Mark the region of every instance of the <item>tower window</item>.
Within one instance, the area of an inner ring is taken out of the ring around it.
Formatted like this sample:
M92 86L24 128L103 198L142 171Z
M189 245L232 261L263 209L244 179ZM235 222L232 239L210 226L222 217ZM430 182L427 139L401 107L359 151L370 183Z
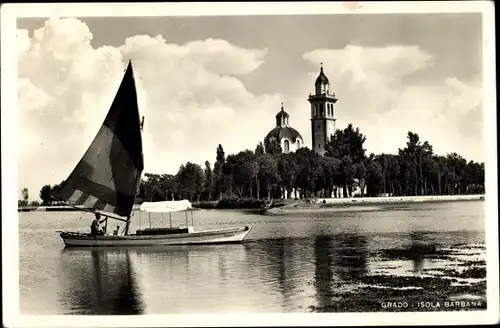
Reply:
M320 104L320 116L324 116L324 108L323 104Z
M317 128L320 129L320 125L318 125Z
M318 147L321 148L321 144L319 144Z
M315 103L314 108L314 116L316 119L317 115L317 106Z

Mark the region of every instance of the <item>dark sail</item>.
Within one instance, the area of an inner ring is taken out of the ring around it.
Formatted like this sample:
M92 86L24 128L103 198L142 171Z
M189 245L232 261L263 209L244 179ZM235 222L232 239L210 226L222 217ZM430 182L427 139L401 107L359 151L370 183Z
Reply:
M129 63L123 79L102 126L85 154L61 187L61 190L53 197L72 204L88 207L123 216L129 216L132 210L138 184L143 168L142 140L141 135L141 122L138 107L136 90L131 61Z

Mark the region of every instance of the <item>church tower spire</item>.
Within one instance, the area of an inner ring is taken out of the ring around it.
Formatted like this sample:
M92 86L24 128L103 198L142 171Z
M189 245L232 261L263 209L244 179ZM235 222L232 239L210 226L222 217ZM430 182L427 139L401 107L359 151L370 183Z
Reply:
M316 152L322 154L325 152L324 147L327 142L329 142L335 131L336 114L335 107L337 100L335 93L331 93L328 79L324 72L323 63L321 63L320 72L315 82L315 94L309 96L308 100L311 105L312 149Z

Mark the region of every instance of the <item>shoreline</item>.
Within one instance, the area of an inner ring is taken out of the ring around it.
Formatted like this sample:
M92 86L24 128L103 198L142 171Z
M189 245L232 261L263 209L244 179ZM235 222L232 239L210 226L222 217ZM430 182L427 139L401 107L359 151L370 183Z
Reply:
M471 201L478 201L486 199L483 193L482 195L452 195L430 196L412 196L390 197L363 197L341 198L318 198L310 201L286 199L274 200L277 205L271 208L241 207L233 208L244 210L260 210L265 213L274 214L303 213L307 212L328 211L334 211L340 208L351 208L351 206L380 205L391 204L395 205L400 204L425 203L442 202ZM74 208L69 206L26 206L28 207L18 208L18 212L27 212L40 211L44 212L57 211L78 211ZM213 210L234 209L232 208L214 208L218 201L204 202L209 203L214 207L208 208L201 207L197 202L193 203L193 209L209 209ZM141 205L135 204L134 210L138 209Z
M485 199L485 195L447 195L443 196L412 196L390 197L367 197L345 198L318 198L311 202L297 201L283 206L270 208L265 211L266 214L287 214L298 213L321 212L327 212L336 211L342 209L352 209L369 205L397 205L404 204L427 203L447 202L468 201L481 201Z

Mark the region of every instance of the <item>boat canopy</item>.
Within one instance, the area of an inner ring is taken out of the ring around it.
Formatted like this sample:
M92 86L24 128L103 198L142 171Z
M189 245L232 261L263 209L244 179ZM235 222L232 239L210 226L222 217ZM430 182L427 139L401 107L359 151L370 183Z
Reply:
M186 200L181 200L177 201L169 201L149 202L145 202L141 204L140 211L143 212L159 212L163 213L176 212L192 209L192 205L190 201Z

